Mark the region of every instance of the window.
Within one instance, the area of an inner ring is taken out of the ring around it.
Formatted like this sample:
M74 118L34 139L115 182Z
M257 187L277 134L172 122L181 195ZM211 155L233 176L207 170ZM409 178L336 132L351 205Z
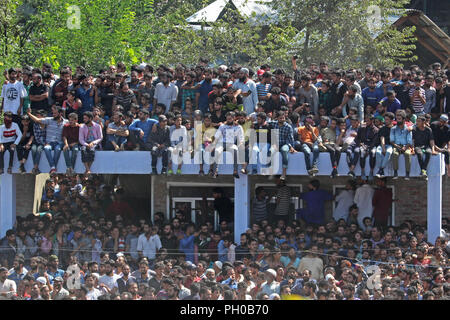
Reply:
M395 202L393 202L392 205L391 211L391 215L389 219L388 224L389 225L395 226ZM333 185L333 195L336 196L343 190L345 190L345 185ZM388 188L392 189L393 200L396 196L395 193L395 186L391 185L387 185ZM333 199L333 204L332 209L333 207L333 214L337 204L335 200L334 201Z

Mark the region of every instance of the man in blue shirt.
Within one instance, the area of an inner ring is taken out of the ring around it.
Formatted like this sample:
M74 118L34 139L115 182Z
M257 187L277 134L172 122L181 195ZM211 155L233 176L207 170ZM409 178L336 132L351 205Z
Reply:
M209 101L208 96L209 94L213 89L212 85L219 82L219 80L217 79L212 79L213 74L211 70L207 69L204 74L205 78L197 85L196 102L197 108L202 111L203 115L209 111Z
M78 79L81 83L81 85L76 89L76 93L77 97L81 100L82 104L82 107L80 111L79 109L79 114L82 114L87 111L92 111L95 104L94 100L95 94L95 87L91 85L89 78L85 75L81 75Z
M195 226L191 223L186 226L185 236L180 236L179 241L179 250L185 254L185 260L194 263L194 246L195 248L194 241L196 237L197 237L199 233L194 233L195 227Z
M299 198L305 200L307 204L307 208L297 210L297 217L302 219L308 224L324 224L324 220L325 216L324 207L325 201L332 200L333 196L328 192L323 190L319 190L320 184L319 180L311 180L308 186L310 191L305 193L301 193Z
M405 180L409 180L409 175L411 164L411 147L413 143L412 138L412 133L405 124L406 118L406 112L403 110L399 110L396 114L397 125L392 128L390 132L390 142L393 147L393 156L392 154L393 161L394 175L393 179L398 179L398 171L399 163L398 163L400 154L403 154L405 159L405 165L406 173Z
M149 119L149 111L145 109L140 110L138 114L139 120L133 122L129 127L130 135L130 139L133 144L138 144L141 150L151 150L151 147L147 147L146 142L149 135L152 129L153 125L158 123L158 121L154 119Z
M383 90L379 89L381 88L376 88L376 80L375 78L371 78L368 82L368 87L367 87L362 90L362 94L361 94L363 98L365 107L369 106L373 106L374 110L380 101L384 96Z
M378 103L381 104L386 110L386 112L391 112L395 114L397 110L401 109L401 103L396 97L395 91L391 90L389 92L388 90L386 97L385 97Z

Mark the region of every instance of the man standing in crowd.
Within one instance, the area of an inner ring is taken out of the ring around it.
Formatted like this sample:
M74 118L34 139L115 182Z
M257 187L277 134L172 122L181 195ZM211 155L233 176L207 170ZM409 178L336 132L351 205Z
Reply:
M233 84L233 88L236 90L234 94L236 96L240 94L243 98L244 111L248 114L255 112L255 109L258 103L258 94L255 82L249 78L249 70L246 68L242 68L237 72L238 78Z
M20 115L22 114L22 110L25 96L27 96L27 92L22 82L17 80L17 70L14 68L10 68L8 71L8 82L2 86L1 98L2 98L1 112L11 112L12 116L14 122L18 124L20 121Z

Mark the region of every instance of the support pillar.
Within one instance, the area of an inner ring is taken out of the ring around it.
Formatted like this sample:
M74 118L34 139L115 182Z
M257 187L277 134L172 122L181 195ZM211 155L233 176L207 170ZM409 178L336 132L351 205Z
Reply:
M428 169L427 196L427 241L434 244L436 239L440 235L442 227L442 176L444 173L444 162L443 155L439 154L431 157Z
M15 175L9 174L4 174L0 176L0 237L4 237L7 230L12 229L15 223L16 215L16 180Z
M239 179L235 179L234 192L234 237L235 243L240 243L240 234L245 233L248 227L250 211L250 192L249 179L248 175L241 174Z

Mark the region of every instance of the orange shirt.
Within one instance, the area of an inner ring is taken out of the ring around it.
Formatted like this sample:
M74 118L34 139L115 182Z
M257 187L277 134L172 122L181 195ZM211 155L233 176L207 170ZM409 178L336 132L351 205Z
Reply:
M312 132L308 130L305 126L302 126L298 128L298 134L301 141L301 142L305 142L314 143L313 139L311 138L313 137ZM313 131L317 138L319 135L319 130L317 127L313 127Z

